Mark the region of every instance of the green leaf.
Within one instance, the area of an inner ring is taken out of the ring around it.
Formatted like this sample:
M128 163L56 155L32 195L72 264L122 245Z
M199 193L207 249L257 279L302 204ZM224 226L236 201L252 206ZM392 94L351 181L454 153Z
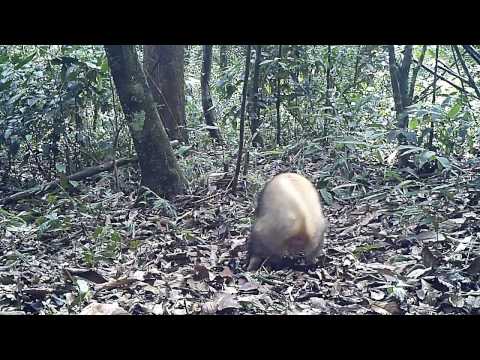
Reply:
M443 157L437 157L437 159L440 163L442 167L446 169L450 169L451 168L451 164L449 160L447 158Z
M94 232L93 237L94 239L98 239L103 232L104 228L102 227L97 227Z
M430 161L435 160L436 154L435 152L428 150L426 150L419 155L419 168L422 168L426 163Z
M331 205L333 202L333 198L331 194L327 189L323 188L321 190L320 188L320 193L323 199L327 205Z
M50 204L54 204L57 200L57 196L53 194L48 194L47 199L47 203Z
M100 69L103 74L108 73L109 69L109 67L108 62L106 57L103 57L100 64Z
M179 156L183 156L187 154L192 148L192 146L190 145L183 145L178 148L177 153Z
M21 68L28 63L31 62L36 55L36 52L33 52L33 53L22 59L17 63L15 65L15 70L17 70Z
M425 150L423 148L409 145L400 145L398 148L398 150L402 150L409 149L401 154L404 156L411 153L416 152L420 152Z
M70 186L69 180L68 179L66 175L62 173L61 172L59 176L60 178L60 186L64 188L64 189L68 189Z
M60 173L65 173L66 171L66 166L63 164L56 164L56 170Z
M260 66L274 62L276 60L268 59L266 60L265 60L261 62L260 62L259 66Z
M413 130L416 129L417 129L418 125L419 125L418 120L419 119L415 117L415 118L410 119L408 128Z
M463 106L459 103L456 103L450 110L447 114L448 117L452 119L459 113L462 107Z

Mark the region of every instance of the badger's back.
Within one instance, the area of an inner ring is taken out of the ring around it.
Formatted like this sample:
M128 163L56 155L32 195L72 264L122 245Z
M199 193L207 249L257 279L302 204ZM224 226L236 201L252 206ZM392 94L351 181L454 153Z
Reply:
M323 235L327 226L322 210L318 194L312 183L302 176L294 173L285 173L276 176L267 183L259 197L256 213L256 221L253 227L249 241L249 270L254 270L260 266L262 261L270 257L279 257L304 251L308 257L323 246Z

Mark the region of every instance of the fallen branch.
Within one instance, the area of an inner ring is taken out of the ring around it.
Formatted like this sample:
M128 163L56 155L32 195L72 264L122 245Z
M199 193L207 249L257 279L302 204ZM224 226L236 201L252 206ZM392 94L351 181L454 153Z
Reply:
M56 180L49 183L16 193L0 200L0 204L4 205L5 204L11 203L34 196L40 196L46 193L52 192L61 188L60 184L61 180ZM96 166L86 168L78 172L67 177L67 180L72 181L76 181L84 179L105 171L109 171L113 169L114 165L114 161L112 160ZM117 167L126 165L137 161L137 158L124 158L116 161L116 165Z

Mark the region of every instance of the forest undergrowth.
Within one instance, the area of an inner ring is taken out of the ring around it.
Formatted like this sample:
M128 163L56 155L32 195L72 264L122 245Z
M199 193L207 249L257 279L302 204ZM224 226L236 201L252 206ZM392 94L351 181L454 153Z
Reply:
M348 166L338 166L338 154L333 148L313 155L298 147L281 153L260 153L250 158L252 164L234 194L228 191L232 170L218 165L224 155L220 149L187 155L182 161L192 168L190 191L169 202L158 197L137 198L138 172L128 165L119 169L122 191L112 191L113 175L106 172L78 184L74 191L50 193L40 198L28 199L0 208L0 313L38 314L306 314L455 314L478 313L480 308L480 290L478 284L480 269L480 248L477 234L480 229L478 178L480 162L474 160L457 163L453 170L425 177L407 173L400 178L397 171L378 164L362 156L348 156ZM287 259L282 269L263 268L256 272L246 272L246 243L253 218L256 194L270 177L282 171L297 171L311 179L319 189L330 226L323 255L315 267L305 267L302 258ZM195 173L195 166L204 173Z

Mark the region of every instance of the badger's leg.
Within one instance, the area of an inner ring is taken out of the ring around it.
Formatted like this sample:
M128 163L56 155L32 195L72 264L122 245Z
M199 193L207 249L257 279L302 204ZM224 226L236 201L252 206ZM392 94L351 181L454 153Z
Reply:
M324 235L323 233L319 235L316 241L312 241L309 245L305 250L305 255L306 263L307 265L311 265L315 263L316 260L321 254L322 256L323 250Z

